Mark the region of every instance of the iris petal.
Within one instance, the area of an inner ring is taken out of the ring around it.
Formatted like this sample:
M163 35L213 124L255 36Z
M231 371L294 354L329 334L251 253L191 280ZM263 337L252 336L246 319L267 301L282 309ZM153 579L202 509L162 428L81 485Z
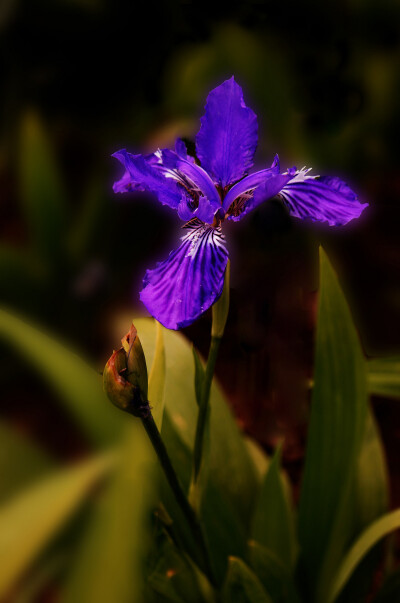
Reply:
M121 179L114 184L113 188L114 192L148 191L156 195L160 202L174 209L177 209L184 193L175 180L167 177L158 169L157 164L159 160L155 154L146 156L142 155L134 155L123 149L111 155L118 159L125 168L125 172Z
M282 198L291 215L298 218L319 222L326 222L331 226L338 226L345 225L354 218L358 218L368 204L360 203L356 194L341 179L334 177L324 177L316 179L309 177L301 178L299 173L278 193Z
M277 154L270 168L264 169L251 174L240 181L231 188L227 194L223 202L223 208L225 212L228 212L232 203L243 194L256 189L268 181L274 176L279 175L280 166L279 165L279 158ZM248 211L253 208L252 206Z
M225 247L225 240L219 228L213 228L198 221L194 221L188 225L189 233L182 238L182 244L153 270L147 270L144 279L144 287L140 294L140 298L152 316L167 328L176 330L192 323L218 299L222 292L224 281L224 275L228 257L228 253Z
M241 178L253 164L253 158L257 144L257 118L254 112L245 105L241 88L232 77L210 92L207 98L205 114L201 119L201 127L196 139L196 151L203 168L212 176L215 182L223 188Z

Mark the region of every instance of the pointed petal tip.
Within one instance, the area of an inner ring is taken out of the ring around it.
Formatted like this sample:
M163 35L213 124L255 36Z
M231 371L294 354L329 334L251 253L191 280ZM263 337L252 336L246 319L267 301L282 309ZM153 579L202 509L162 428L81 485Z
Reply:
M253 164L253 158L256 148L258 139L257 130L257 116L244 102L242 89L232 76L208 93L204 114L200 120L201 126L196 138L196 151L203 167L213 178L216 183L223 187L233 183L246 174L248 170Z

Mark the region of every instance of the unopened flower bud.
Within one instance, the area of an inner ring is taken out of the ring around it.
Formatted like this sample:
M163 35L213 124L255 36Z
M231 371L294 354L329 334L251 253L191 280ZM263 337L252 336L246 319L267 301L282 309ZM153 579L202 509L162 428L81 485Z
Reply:
M118 350L113 352L105 367L103 374L103 382L104 390L112 403L119 408L136 416L142 417L147 415L149 411L149 405L147 399L148 388L147 369L144 353L135 327L132 325L130 330L121 341L122 347Z

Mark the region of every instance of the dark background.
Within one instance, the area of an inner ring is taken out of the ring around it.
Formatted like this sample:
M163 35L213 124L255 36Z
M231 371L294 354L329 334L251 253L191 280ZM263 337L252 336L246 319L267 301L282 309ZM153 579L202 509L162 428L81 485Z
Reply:
M395 354L400 348L399 140L400 112L400 2L359 0L328 3L231 2L229 10L199 2L126 2L119 0L2 1L0 10L0 304L55 334L100 368L128 327L131 318L145 312L137 297L145 269L164 257L178 244L179 221L173 212L144 197L115 197L111 186L122 170L109 154L122 147L138 152L171 145L177 135L193 141L208 91L232 75L242 85L246 102L259 116L259 144L255 165L270 165L275 151L280 153L282 166L313 166L315 173L339 175L347 181L370 206L358 221L338 230L291 221L278 203L267 203L242 222L226 229L232 264L231 313L216 372L243 427L269 450L283 434L285 438L284 460L295 482L302 462L308 410L318 279L318 245L322 243L335 267L350 304L367 356ZM71 419L65 416L40 379L5 347L1 349L1 414L63 459L73 458L85 450L86 443ZM50 243L44 247L38 240L37 218L27 209L24 176L24 142L30 131L40 126L46 137L64 209L58 229L53 231L51 210L40 216L50 234ZM400 432L400 411L397 401L373 400L389 456L394 499L400 499L396 463ZM205 355L209 341L210 315L206 315L185 331Z

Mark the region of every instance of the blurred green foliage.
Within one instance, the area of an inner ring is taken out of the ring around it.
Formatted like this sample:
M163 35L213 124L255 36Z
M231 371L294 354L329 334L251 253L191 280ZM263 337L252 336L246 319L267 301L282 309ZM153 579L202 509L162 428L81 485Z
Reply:
M371 417L367 393L367 368L347 305L327 257L321 251L321 284L317 331L316 366L305 469L298 521L293 516L290 489L280 469L280 448L270 461L259 451L251 453L216 383L212 387L209 464L201 516L221 590L222 601L326 602L354 600L371 585L371 572L355 573L381 538L400 527L399 510L387 513L387 476L379 434ZM37 476L29 487L9 481L9 491L5 486L0 514L1 594L32 592L46 588L49 579L55 584L61 600L70 601L183 601L215 601L215 592L191 559L194 543L150 449L140 422L106 404L99 376L63 346L5 311L0 317L0 335L57 388L60 397L91 440L91 458L66 469L48 461L3 424L3 447L10 445L5 474L20 476L21 466L36 468ZM165 401L162 435L182 484L189 485L196 415L195 366L188 342L177 332L161 330L151 319L134 320L148 361L151 365L149 393ZM46 571L52 559L60 560L54 569ZM21 589L22 576L33 590ZM315 563L315 551L319 551L319 564Z

